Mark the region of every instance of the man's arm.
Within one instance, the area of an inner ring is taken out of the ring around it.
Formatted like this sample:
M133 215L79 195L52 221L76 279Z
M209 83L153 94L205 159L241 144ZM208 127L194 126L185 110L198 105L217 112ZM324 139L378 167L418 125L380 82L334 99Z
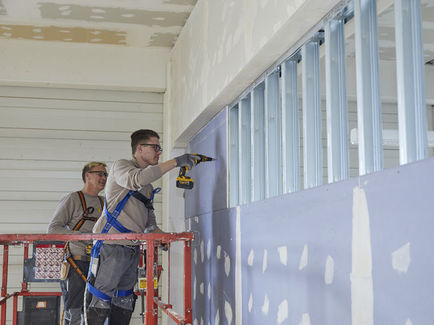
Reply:
M71 234L76 233L68 228L68 224L70 220L72 211L74 210L73 205L73 201L70 194L62 198L57 207L55 212L52 217L47 229L47 233L56 234Z
M159 165L162 175L163 175L169 171L177 167L177 163L175 159L171 159L171 160L166 161L160 164Z
M147 166L146 168L142 168L132 165L130 161L122 159L115 162L112 167L113 171L113 175L117 184L125 188L132 190L138 190L144 186L152 183L162 177L166 173L176 167L188 166L190 169L197 164L200 159L199 156L192 154L184 154L180 156L169 160L154 166Z

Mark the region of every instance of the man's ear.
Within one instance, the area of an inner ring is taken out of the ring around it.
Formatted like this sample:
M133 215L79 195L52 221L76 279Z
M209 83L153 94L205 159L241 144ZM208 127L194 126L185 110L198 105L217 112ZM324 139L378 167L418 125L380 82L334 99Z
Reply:
M88 181L89 176L90 177L88 172L86 172L85 175L85 185Z

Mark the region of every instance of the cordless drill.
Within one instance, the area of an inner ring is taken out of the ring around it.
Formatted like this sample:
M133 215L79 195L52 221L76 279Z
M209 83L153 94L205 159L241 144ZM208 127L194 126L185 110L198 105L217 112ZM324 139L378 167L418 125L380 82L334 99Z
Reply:
M176 180L176 187L186 189L192 189L194 185L194 181L191 177L186 175L186 174L189 169L188 165L180 168L179 174ZM214 158L208 157L204 155L198 154L194 154L197 155L199 159L196 160L195 163L197 165L202 162L206 162L215 160Z

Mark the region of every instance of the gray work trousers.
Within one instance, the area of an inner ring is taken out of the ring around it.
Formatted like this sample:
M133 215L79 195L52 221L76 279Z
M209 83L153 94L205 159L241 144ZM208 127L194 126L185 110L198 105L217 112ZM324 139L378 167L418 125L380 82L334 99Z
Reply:
M128 290L133 289L137 281L139 260L140 256L140 246L128 246L108 244L103 244L100 251L99 260L99 264L94 284L95 288L112 298L111 303L112 304L124 309L130 310L134 310L134 294L124 297L113 296L116 290ZM102 300L95 296L93 296L89 307L104 308L110 308L110 303Z
M65 313L64 315L65 325L76 325L85 324L82 320L83 306L83 300L85 287L85 283L73 267L71 266L66 280L60 282L64 304ZM89 262L79 260L75 262L81 271L86 275L88 271L89 266Z
M65 310L64 315L64 325L82 325L84 324L84 320L82 314L82 308L71 308L67 310Z

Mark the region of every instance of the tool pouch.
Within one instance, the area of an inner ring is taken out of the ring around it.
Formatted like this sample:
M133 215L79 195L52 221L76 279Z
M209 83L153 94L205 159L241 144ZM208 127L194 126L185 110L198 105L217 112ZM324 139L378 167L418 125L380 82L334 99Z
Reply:
M64 261L61 263L60 276L60 280L62 280L62 281L66 280L70 270L70 266L71 266L69 262L68 261Z

